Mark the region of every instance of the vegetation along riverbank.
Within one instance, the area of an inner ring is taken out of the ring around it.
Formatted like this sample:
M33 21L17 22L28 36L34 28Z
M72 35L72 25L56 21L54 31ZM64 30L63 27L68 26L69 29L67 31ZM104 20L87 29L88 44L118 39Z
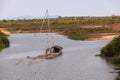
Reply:
M86 16L82 17L81 16L79 17L63 17L59 16L58 18L50 18L50 27L52 32L55 32L66 35L69 38L77 40L96 40L96 38L103 39L103 36L115 36L120 34L120 16L117 16L113 15L115 16L98 17L89 17L91 16L84 17ZM6 28L4 29L12 33L26 33L30 32L32 33L36 32L40 32L40 28L42 24L42 19L21 19L23 20L17 19L19 20L4 20L0 21L0 28ZM48 31L47 24L47 20L44 24L43 31L41 32L48 32L47 29ZM102 36L101 34L102 32Z
M3 34L5 33L0 32L0 51L5 48L8 47L9 47L9 41L7 37L9 35Z
M105 58L110 61L118 67L119 68L115 68L116 70L120 70L120 36L118 37L117 37L114 39L108 44L103 48L102 48L101 52L101 56ZM119 76L115 79L117 80L120 80L120 72L118 72Z

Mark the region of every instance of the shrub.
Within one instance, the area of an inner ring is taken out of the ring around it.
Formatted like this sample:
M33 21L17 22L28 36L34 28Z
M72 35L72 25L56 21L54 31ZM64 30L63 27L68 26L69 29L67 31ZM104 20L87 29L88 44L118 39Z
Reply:
M1 32L0 33L0 51L5 48L9 46L9 41L7 37L7 35L6 35Z
M120 80L120 72L119 70L118 75L115 80Z
M120 36L118 37L117 37L104 47L102 48L101 53L102 56L110 57L114 57L115 56L120 55Z
M79 31L74 32L73 34L69 35L69 38L76 40L83 40L88 38L85 34Z
M120 67L120 36L118 37L117 37L113 40L107 45L103 48L102 47L101 54L104 58L105 57L111 57L111 59L116 66ZM115 80L120 80L120 73L119 71L118 75Z
M120 78L118 77L114 80L120 80Z
M116 57L115 57L113 61L114 64L120 64L120 56Z

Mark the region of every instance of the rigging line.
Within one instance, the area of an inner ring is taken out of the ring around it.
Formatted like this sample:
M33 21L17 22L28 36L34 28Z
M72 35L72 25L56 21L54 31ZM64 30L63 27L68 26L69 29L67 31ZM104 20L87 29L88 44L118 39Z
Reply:
M49 17L48 10L46 11L47 15L48 23L49 35L51 33L50 26L50 21ZM52 41L51 45L53 46L54 45L54 41L53 40L52 35L50 36L51 38L51 43Z
M48 11L47 9L46 13L47 11L47 17L48 23L49 35L48 34L49 40L51 41L51 45L52 47L54 45L54 41L51 33L50 25L50 21ZM50 34L51 34L51 35L50 36ZM50 43L50 42L49 41L49 43Z
M41 32L42 34L42 29L45 22L46 16L46 12L45 15L44 15L42 23L40 28L39 29L38 37L36 34L36 43L37 41L36 45L36 49L39 50L40 37Z
M46 10L45 16L44 16L42 24L40 28L40 31L38 32L42 33L43 26L46 20L47 20L48 33L47 34L47 43L48 47L49 47L53 46L54 44L54 42L52 36L50 36L51 31L50 28L50 22L49 17L48 10ZM51 46L49 45L51 44ZM50 42L51 40L51 43Z
M50 38L51 36L51 43L53 47L55 45L53 37L53 34L51 34Z
M47 23L48 27L48 31L49 31L47 35L47 39L48 47L50 47L50 41L49 43L50 37L50 35L49 37L51 30L50 32L50 28L49 19L48 10L46 10L46 16L48 24Z
M48 24L49 34L51 32L50 29L50 25L49 25L50 23L49 19L48 10L46 11L47 15Z
M45 22L45 20L47 16L47 13L45 12L45 14L43 18L43 20L40 29L39 29L39 33L41 34L42 33L43 26ZM40 38L40 37L39 38ZM40 40L40 39L39 39Z
M47 12L46 12L44 17L43 20L42 24L40 28L40 31L39 31L41 34L43 26L45 22L45 20L47 16Z
M48 10L46 10L45 16L44 16L42 24L40 28L39 32L42 33L43 26L45 22L46 18L48 21L48 26L49 32L50 34L49 22L49 18L47 18L48 16ZM47 43L48 47L50 47L49 40L49 35L47 33Z

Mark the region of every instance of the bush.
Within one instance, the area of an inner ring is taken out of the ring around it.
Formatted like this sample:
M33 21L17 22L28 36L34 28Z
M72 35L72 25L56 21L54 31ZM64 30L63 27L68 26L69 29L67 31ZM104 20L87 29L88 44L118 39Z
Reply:
M119 70L118 75L115 80L120 80L120 72Z
M120 78L118 77L114 80L120 80Z
M112 57L120 55L120 36L116 38L109 43L109 44L102 48L101 53L102 56L111 57Z
M102 47L101 54L104 58L105 57L111 57L111 59L116 66L119 67L120 67L120 36L118 37L117 37L113 40L107 45L103 48ZM115 80L120 80L120 73L119 71L118 75Z
M116 57L115 57L113 61L114 64L120 64L120 56Z
M9 46L9 41L7 37L7 35L6 35L1 32L0 33L0 51L5 48Z
M75 40L83 40L88 38L85 34L79 31L77 31L75 32L68 37Z

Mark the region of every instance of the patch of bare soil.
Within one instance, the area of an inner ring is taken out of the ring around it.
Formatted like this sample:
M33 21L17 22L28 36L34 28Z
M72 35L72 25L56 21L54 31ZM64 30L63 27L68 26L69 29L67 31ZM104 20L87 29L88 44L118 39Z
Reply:
M97 40L105 40L112 39L120 35L120 33L93 33L95 34L92 33L87 35L91 37L86 40L94 40L92 41Z
M112 29L116 30L120 30L120 23L114 23L116 24L112 24L111 27Z
M4 33L5 34L10 35L8 34L12 33L4 28L0 28L0 31Z

